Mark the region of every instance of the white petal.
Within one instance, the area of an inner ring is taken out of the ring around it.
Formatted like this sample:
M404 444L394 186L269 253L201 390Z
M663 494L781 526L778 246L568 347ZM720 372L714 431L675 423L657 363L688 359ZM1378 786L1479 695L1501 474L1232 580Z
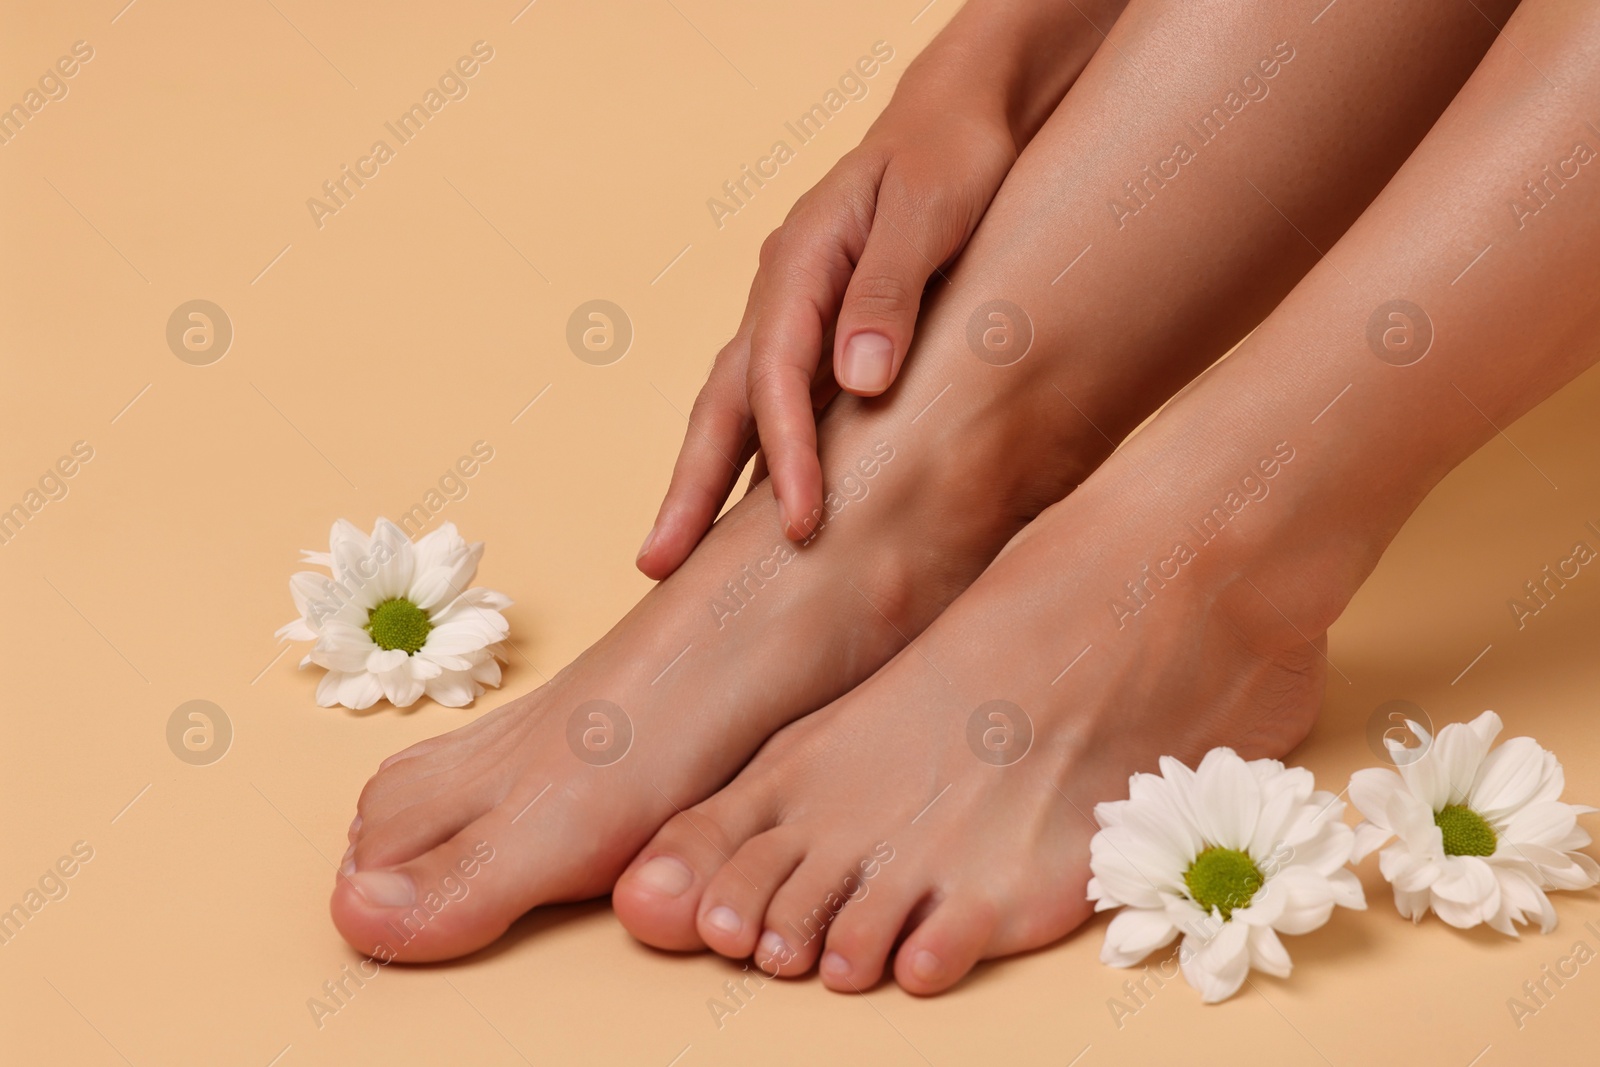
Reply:
M1118 829L1098 832L1091 840L1090 866L1101 890L1102 898L1109 897L1121 903L1136 907L1151 908L1161 906L1161 897L1154 883L1139 870L1113 839Z
M363 664L364 669L375 674L383 674L394 670L407 662L410 657L403 649L392 649L386 650L378 647L374 644L372 651L368 654Z
M1112 920L1108 927L1100 955L1101 962L1111 966L1122 967L1134 966L1154 951L1170 943L1177 937L1178 931L1162 910L1133 908L1124 908Z
M317 636L316 632L300 617L286 624L274 632L274 636L280 640L297 641L315 640Z
M1352 856L1352 862L1359 863L1374 851L1380 848L1394 836L1392 830L1379 826L1366 820L1356 826Z
M1576 826L1576 811L1572 806L1556 801L1549 801L1529 805L1516 813L1503 828L1501 836L1511 842L1518 844L1553 845L1563 840Z
M378 602L407 595L414 572L414 552L409 540L401 529L389 520L381 518L376 522L372 539L374 556L367 566L368 572L376 564L376 574L370 582ZM388 556L380 562L381 547L387 549Z
M1334 906L1334 891L1328 879L1307 868L1289 867L1273 881L1272 894L1281 909L1270 925L1281 932L1292 934L1303 934L1319 928L1327 922Z
M494 614L511 605L512 601L503 594L483 587L474 587L464 591L446 606L432 615L430 620L436 625L461 617L486 614Z
M504 619L496 613L459 616L441 625L436 625L428 635L423 647L432 655L460 655L481 650L504 637L509 628Z
M319 682L315 699L320 707L333 707L339 703L338 694L344 676L341 672L328 671Z
M1215 1003L1226 999L1238 990L1247 976L1249 968L1248 927L1227 922L1218 935L1205 943L1192 936L1186 936L1183 945L1187 951L1180 955L1181 970L1187 981L1200 992L1204 1003Z
M1289 978L1292 968L1292 963L1288 954L1275 932L1269 927L1255 927L1250 930L1248 941L1250 967L1278 978Z
M425 682L427 695L442 706L451 707L461 707L471 703L480 691L466 673L446 671L436 678Z
M354 710L362 710L370 706L383 696L383 690L376 676L363 672L343 674L338 689L339 703Z
M408 707L423 695L426 684L413 676L408 664L404 661L395 668L377 676L386 697L397 708Z
M1343 868L1329 876L1328 881L1334 903L1339 906L1355 910L1365 910L1366 904L1362 885L1353 871Z
M1395 795L1406 791L1406 784L1399 774L1386 769L1368 768L1353 772L1348 789L1350 800L1366 821L1380 828L1393 830L1387 819L1388 805Z
M1533 738L1520 737L1509 740L1489 753L1480 768L1469 798L1471 808L1492 822L1500 820L1528 803L1544 783L1546 767L1543 750Z
M491 656L472 667L469 673L470 677L475 681L491 687L498 687L502 679L502 672L499 662Z
M1239 756L1226 747L1209 751L1197 769L1195 786L1196 820L1203 838L1212 845L1239 850L1247 849L1254 834L1261 805L1261 793L1257 779Z
M420 560L411 586L411 599L422 609L431 613L441 606L448 603L467 589L475 575L484 550L484 543L478 542L425 567Z

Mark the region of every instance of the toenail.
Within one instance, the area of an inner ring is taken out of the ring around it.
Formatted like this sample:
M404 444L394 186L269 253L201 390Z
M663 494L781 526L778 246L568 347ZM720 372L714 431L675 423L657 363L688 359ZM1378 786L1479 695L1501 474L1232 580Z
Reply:
M728 906L722 905L711 909L705 916L705 923L713 928L728 934L737 934L742 927L742 923L737 913Z
M847 959L837 952L829 951L823 957L819 966L823 973L836 977L844 977L850 973L851 967Z
M760 961L771 964L774 972L791 961L794 953L780 935L773 931L768 930L763 933L758 943L756 957Z
M347 832L347 837L353 841L362 823L362 818L359 814L354 817Z
M637 879L655 892L665 896L674 897L681 895L693 882L693 874L686 865L676 858L668 856L659 856L652 859L642 866L636 874Z
M911 969L913 976L922 981L930 982L939 978L942 972L942 964L938 957L929 950L920 950L914 956L911 962Z
M354 874L356 870L354 859L356 848L355 843L349 845L341 861L340 868L341 873L347 876Z
M380 907L394 907L407 906L415 902L415 891L413 883L407 875L392 871L366 871L349 875L351 883L369 904Z

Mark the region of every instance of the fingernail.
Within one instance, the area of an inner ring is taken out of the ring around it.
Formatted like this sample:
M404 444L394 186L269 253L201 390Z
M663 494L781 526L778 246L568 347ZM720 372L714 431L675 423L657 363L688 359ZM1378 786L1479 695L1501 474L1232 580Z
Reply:
M710 910L705 917L705 922L712 927L727 934L737 934L742 926L741 920L736 912L728 906L719 906Z
M340 868L340 872L346 876L353 875L356 870L354 862L354 858L356 847L354 843L349 845L341 861Z
M399 907L411 905L415 899L415 890L411 880L406 874L390 871L367 871L351 874L350 880L362 897L370 904L380 907Z
M773 931L767 930L763 934L758 943L756 957L760 961L766 961L774 964L774 970L787 963L792 956L792 952L782 937Z
M656 535L656 527L652 526L641 546L636 557L636 562L642 559L648 552Z
M819 967L822 972L837 977L843 977L849 974L851 969L849 962L839 953L831 951L825 954L820 963Z
M874 332L862 332L850 337L843 350L839 368L839 383L849 390L872 394L881 393L890 385L895 344L888 337Z
M923 981L935 981L942 973L942 964L938 957L929 950L919 950L912 959L911 969L914 976Z
M347 836L349 840L354 841L355 836L359 830L362 823L362 818L359 814L354 817L347 832Z
M679 896L689 887L693 880L692 873L685 864L675 858L667 856L659 856L650 860L639 869L636 878L656 892L669 897Z

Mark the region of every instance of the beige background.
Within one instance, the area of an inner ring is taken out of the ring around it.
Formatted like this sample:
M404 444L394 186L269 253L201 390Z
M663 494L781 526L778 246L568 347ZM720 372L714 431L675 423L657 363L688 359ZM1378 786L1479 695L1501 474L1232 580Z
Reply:
M0 639L8 691L0 756L0 907L18 900L78 840L95 855L0 953L0 1061L97 1064L568 1063L1102 1063L1139 1062L1496 1064L1559 1058L1592 1041L1600 967L1586 968L1519 1032L1505 1002L1600 920L1600 894L1561 894L1559 931L1515 940L1399 920L1370 862L1361 871L1374 907L1289 943L1298 970L1211 1008L1174 983L1118 1029L1106 1004L1128 975L1097 964L1101 922L1047 951L985 967L949 996L920 1002L888 985L859 1000L828 993L814 980L768 985L719 1030L706 1005L737 966L655 953L632 942L603 903L552 909L525 919L501 945L455 965L385 970L318 1029L305 1002L354 960L324 908L357 789L385 754L482 713L558 670L648 587L632 567L709 358L736 321L761 237L864 131L908 61L954 11L954 0L757 5L708 0L473 2L454 10L258 0L229 3L7 3L0 45L0 103L17 100L80 39L95 55L0 153L1 505L10 506L79 440L95 455L0 553ZM1588 568L1519 632L1506 601L1600 522L1600 375L1590 374L1495 440L1437 490L1405 530L1331 638L1336 676L1319 729L1296 756L1335 788L1372 759L1363 725L1383 700L1410 698L1443 723L1492 707L1565 758L1571 800L1600 800L1595 728L1600 571ZM490 547L480 580L516 598L508 685L470 709L324 710L271 633L292 614L286 584L300 548L323 547L332 518L398 517L479 439L495 456L441 514ZM704 203L880 39L896 57L753 201L718 230ZM304 204L480 39L495 58L321 230ZM563 341L568 314L593 297L620 303L637 330L627 358L604 368L580 363ZM201 768L177 760L164 739L172 709L193 698L217 702L236 730L226 758ZM168 315L195 297L223 306L237 335L220 363L188 366L166 347Z

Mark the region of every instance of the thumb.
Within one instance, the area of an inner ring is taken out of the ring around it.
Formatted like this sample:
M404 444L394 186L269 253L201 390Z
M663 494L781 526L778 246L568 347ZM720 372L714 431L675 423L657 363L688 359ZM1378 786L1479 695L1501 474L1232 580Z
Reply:
M875 225L849 282L837 322L833 373L841 389L857 395L874 396L883 393L894 382L910 346L925 285L936 265L893 226Z

